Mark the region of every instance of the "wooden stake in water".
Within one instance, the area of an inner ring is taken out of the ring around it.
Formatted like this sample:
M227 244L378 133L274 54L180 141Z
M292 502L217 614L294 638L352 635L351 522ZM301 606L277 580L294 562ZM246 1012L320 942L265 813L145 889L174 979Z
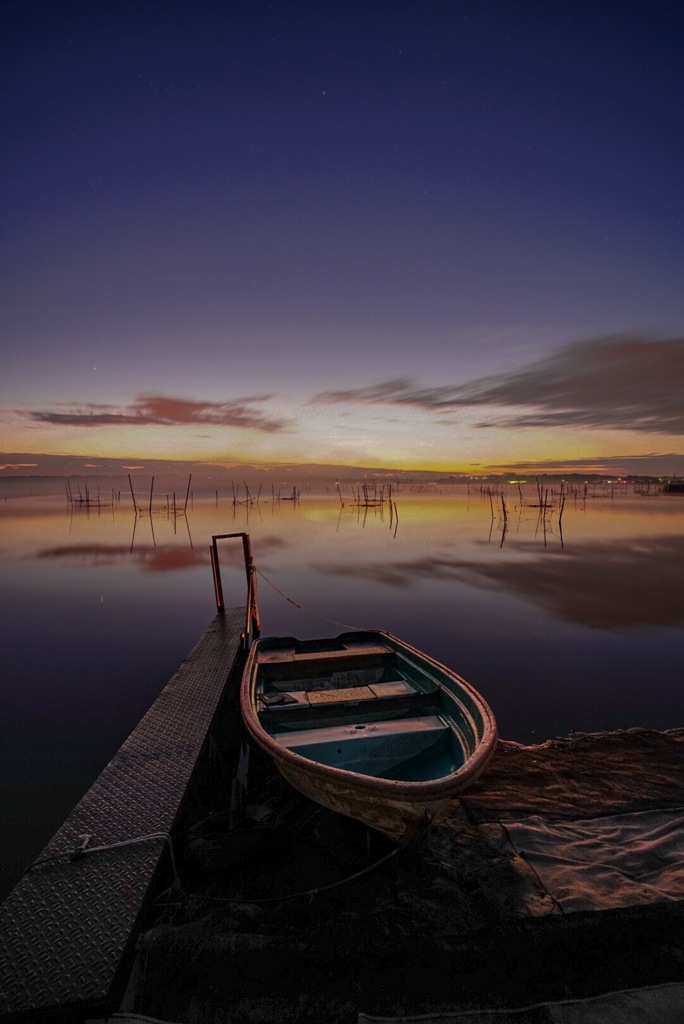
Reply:
M129 485L131 492L133 502L134 510L137 516L138 509L133 488L130 474L129 472L128 477Z

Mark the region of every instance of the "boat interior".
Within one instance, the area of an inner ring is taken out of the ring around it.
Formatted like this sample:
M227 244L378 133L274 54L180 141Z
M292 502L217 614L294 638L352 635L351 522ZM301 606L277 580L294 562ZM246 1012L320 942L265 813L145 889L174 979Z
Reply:
M472 750L472 723L455 696L447 691L425 666L412 661L377 634L345 634L334 641L297 641L290 637L268 642L258 654L255 697L260 726L284 748L318 763L379 778L421 782L446 777L459 770Z

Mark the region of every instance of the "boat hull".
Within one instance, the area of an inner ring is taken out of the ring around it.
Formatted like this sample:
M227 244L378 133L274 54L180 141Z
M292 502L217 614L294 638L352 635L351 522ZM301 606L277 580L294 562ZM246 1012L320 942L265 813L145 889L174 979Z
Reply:
M250 738L270 756L283 777L303 795L330 809L356 819L393 837L407 836L440 811L481 774L495 750L497 735L494 717L486 702L472 687L452 671L386 632L353 633L320 642L302 642L289 638L267 638L254 644L249 654L242 681L241 702L243 717ZM356 673L353 687L340 688L339 678L348 684ZM382 666L392 661L391 672Z
M359 780L347 782L338 778L331 778L318 771L308 770L307 766L294 766L276 755L273 760L283 777L303 795L331 810L363 822L389 836L396 838L413 834L422 823L430 820L451 801L456 792L436 798L395 795L386 787L379 793L365 791Z

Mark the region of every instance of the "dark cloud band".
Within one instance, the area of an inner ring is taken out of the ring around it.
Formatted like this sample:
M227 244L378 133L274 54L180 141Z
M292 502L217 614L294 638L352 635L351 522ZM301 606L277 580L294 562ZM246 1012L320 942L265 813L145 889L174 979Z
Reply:
M684 434L684 339L651 340L643 338L620 335L587 340L567 345L521 370L479 378L464 385L421 388L408 379L396 379L355 390L323 392L312 400L321 403L363 403L408 405L436 411L480 406L518 407L525 410L479 425L483 427L550 428L567 426L627 430L679 435Z
M284 421L269 416L255 407L272 396L254 396L223 403L199 402L181 398L157 395L145 395L137 397L130 406L117 409L110 406L91 404L66 411L33 411L29 414L34 421L59 425L89 427L116 425L122 426L175 425L224 426L259 430L272 433L286 429Z

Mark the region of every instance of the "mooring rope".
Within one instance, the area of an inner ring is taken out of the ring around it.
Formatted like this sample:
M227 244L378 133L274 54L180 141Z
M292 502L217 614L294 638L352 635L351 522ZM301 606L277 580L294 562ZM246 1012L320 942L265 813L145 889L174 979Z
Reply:
M80 846L58 852L54 854L40 857L29 866L23 874L27 874L40 865L60 859L67 858L72 862L79 860L88 855L126 847L157 840L164 840L169 853L175 882L180 886L180 879L175 858L172 839L168 832L156 832L115 842L92 846L89 844L93 834L84 833L77 837L82 841Z
M339 621L307 608L300 604L277 587L261 570L254 566L254 572L258 573L275 591L289 603L298 609L308 614L321 619L335 625L341 626L348 629L356 631L365 631L365 627L354 625Z
M308 896L311 901L318 894L338 888L351 882L375 870L400 852L401 847L395 847L376 861L360 870L335 882L303 891L299 891L278 896L254 898L246 897L223 897L201 893L191 893L190 895L207 901L234 904L260 904L276 902L283 902Z
M277 896L263 897L224 897L195 892L188 895L211 902L235 904L261 904L281 902L308 897L311 902L318 894L337 889L350 883L374 871L399 854L404 854L409 850L425 839L431 827L432 821L426 814L415 832L407 839L394 847L378 859L353 873L334 882L312 888L307 890L292 892Z

